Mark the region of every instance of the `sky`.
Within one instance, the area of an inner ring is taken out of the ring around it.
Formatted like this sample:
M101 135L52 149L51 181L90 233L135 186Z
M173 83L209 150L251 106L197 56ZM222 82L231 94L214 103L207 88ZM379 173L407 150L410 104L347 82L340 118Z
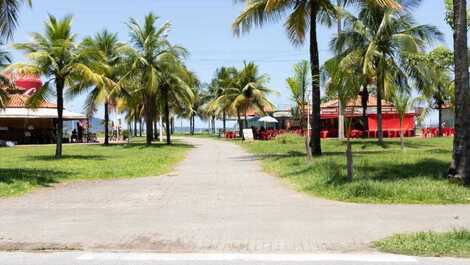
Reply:
M169 35L171 41L188 49L191 55L187 58L187 66L197 74L201 82L210 82L216 69L221 66L232 66L241 67L244 61L253 61L259 65L260 72L270 75L268 87L278 92L271 96L271 100L280 108L284 108L291 103L289 91L285 81L292 73L292 66L299 61L308 58L308 46L298 47L291 46L283 27L283 21L266 25L261 29L254 29L249 33L238 37L234 36L231 30L231 24L243 8L243 3L236 3L232 0L80 0L33 0L33 9L24 7L21 13L20 24L15 34L13 42L24 42L30 40L29 32L44 32L44 22L50 14L60 18L70 14L74 16L73 31L78 34L78 40L106 29L118 33L121 41L127 42L129 38L126 23L131 16L141 21L150 11L160 17L159 24L169 21L172 25L172 29ZM445 34L445 41L442 45L452 47L452 32L443 19L445 14L443 0L423 0L421 5L414 13L416 20L421 24L431 24L436 26ZM329 29L321 26L318 35L321 62L331 56L328 45L334 34L334 29ZM66 102L66 108L72 111L83 112L83 96ZM26 61L21 53L11 50L15 61ZM102 111L98 111L97 116L102 116ZM187 126L188 121L183 121L183 126ZM198 122L198 126L205 126L202 122ZM182 121L178 121L176 126L180 126Z

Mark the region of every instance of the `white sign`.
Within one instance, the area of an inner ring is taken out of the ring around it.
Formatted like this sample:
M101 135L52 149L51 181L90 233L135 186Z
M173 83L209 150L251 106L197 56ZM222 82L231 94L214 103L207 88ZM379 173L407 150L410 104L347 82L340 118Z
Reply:
M253 141L254 139L253 130L251 129L243 129L243 134L245 142L246 141Z

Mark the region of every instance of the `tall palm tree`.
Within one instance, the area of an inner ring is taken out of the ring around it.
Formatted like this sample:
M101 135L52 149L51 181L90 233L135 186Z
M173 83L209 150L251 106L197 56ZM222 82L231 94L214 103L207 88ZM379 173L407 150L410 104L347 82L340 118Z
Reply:
M98 62L90 62L91 67L94 67L94 71L102 75L112 82L102 84L98 86L94 86L87 96L86 103L87 113L92 114L96 111L97 105L102 104L104 105L104 121L105 137L104 144L109 145L109 113L111 105L116 107L116 99L119 92L119 86L116 84L119 82L122 71L120 49L125 46L118 41L117 33L112 33L104 29L102 32L98 33L93 37L88 37L83 40L81 46L86 49L95 50L101 54ZM81 88L85 88L88 92L89 88L85 83L78 91L73 91L76 93L82 93Z
M455 110L455 129L453 161L449 172L451 176L463 177L466 184L470 184L470 141L467 140L470 133L470 102L469 82L470 82L469 72L467 30L467 0L453 0L453 7L454 42L455 85L455 97L456 101Z
M273 92L272 90L266 87L266 83L270 80L266 74L262 75L259 74L258 66L251 62L252 63L245 63L244 68L240 71L236 81L236 89L228 92L234 100L231 103L233 112L236 112L239 121L240 129L240 135L242 135L243 129L247 127L248 124L247 115L248 110L252 109L257 111L260 113L264 113L269 109L273 109L274 105L270 101L267 96ZM244 117L244 123L242 123L240 118L243 113Z
M226 132L226 123L227 115L234 114L230 112L230 108L231 102L218 100L220 98L230 89L236 88L236 81L239 73L236 68L232 67L222 67L217 69L214 78L209 86L209 94L207 99L208 101L206 108L207 113L209 113L214 116L221 117L223 124L223 131Z
M300 45L304 43L308 34L310 41L310 55L312 83L312 133L311 140L312 150L314 155L321 155L320 129L320 106L321 102L320 93L320 68L318 44L317 33L317 22L329 25L336 13L336 6L329 0L300 0L296 1L274 0L237 0L246 3L246 7L238 17L233 24L234 33L247 32L254 26L262 26L268 22L279 21L287 13L285 25L288 36L294 45ZM363 2L376 6L395 8L400 7L396 0L349 0L348 3Z
M162 108L165 120L166 128L166 143L171 145L171 127L170 114L172 108L182 110L191 108L194 101L194 92L193 88L195 75L186 68L179 59L172 54L168 53L161 60L162 64L160 66L161 73L158 81L159 87L159 95L158 100L159 104Z
M3 41L11 39L13 35L15 29L18 24L19 12L21 7L25 4L32 6L32 0L2 0L0 3L0 39Z
M306 99L307 93L309 89L311 84L310 80L309 73L310 66L308 61L304 60L294 66L294 75L286 80L292 96L292 100L296 103L297 111L300 117L300 127L304 128L305 107L308 103L308 99Z
M44 84L28 101L33 107L43 100L50 94L54 92L57 98L57 107L58 117L57 121L56 148L55 158L60 159L62 155L63 121L64 91L67 86L73 86L79 79L97 85L101 85L108 81L88 67L86 63L93 57L99 58L100 54L91 49L82 49L76 44L75 39L76 35L72 31L72 16L67 16L60 21L55 16L50 16L45 24L45 33L31 33L32 38L31 42L15 44L14 47L19 50L24 51L30 63L20 63L11 65L10 69L20 73L42 75L48 79ZM55 87L51 87L54 83Z
M399 10L387 8L373 7L367 5L363 5L357 17L350 14L345 15L345 29L332 41L332 45L338 53L349 59L348 54L355 58L361 58L360 64L363 68L363 73L365 81L375 80L377 101L378 137L379 143L383 144L382 123L382 101L387 93L394 87L393 83L397 83L396 86L400 87L408 78L408 67L404 66L406 60L402 60L402 56L415 53L422 52L426 45L437 39L442 39L442 35L435 26L425 25L417 25L410 12L422 1L419 0L412 0L401 3L404 8ZM368 88L368 84L363 84L364 89ZM369 93L363 93L364 97Z
M123 82L139 83L137 85L133 85L134 89L131 94L139 94L143 101L145 122L146 124L146 142L149 146L153 139L153 123L157 109L157 98L159 94L159 83L162 73L162 65L165 65L164 58L171 56L178 56L186 52L181 48L171 45L167 38L168 32L171 26L168 22L158 27L156 24L158 17L151 13L145 17L143 24L132 18L128 23L128 27L130 31L131 43L136 48L125 48L123 51L125 58L125 64L127 64L128 72L124 75Z

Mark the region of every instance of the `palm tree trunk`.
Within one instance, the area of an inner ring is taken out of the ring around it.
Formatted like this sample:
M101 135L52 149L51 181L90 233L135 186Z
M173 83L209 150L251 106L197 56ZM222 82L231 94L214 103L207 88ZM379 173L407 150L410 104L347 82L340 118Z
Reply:
M403 118L405 118L401 116L400 119L400 136L401 150L404 150L405 146L404 143L404 139L403 124Z
M317 5L316 1L311 1L310 12L310 56L311 64L312 86L312 116L311 123L312 131L310 144L311 144L312 153L314 156L318 156L322 155L320 134L321 128L321 115L320 103L321 105L320 96L320 84L319 80L320 74L320 69L319 56L317 34L317 26L316 21L318 12Z
M361 103L363 111L362 112L363 125L366 131L368 131L369 130L368 125L368 119L367 112L369 96L368 85L369 83L367 79L366 82L363 87L363 89L361 93Z
M237 110L237 117L239 128L239 137L241 137L242 139L243 135L243 123L241 119L241 117L240 110Z
M189 119L190 123L189 134L192 135L193 135L193 118L192 120L193 114L191 114Z
M57 102L57 112L58 114L57 125L56 146L55 159L61 159L62 155L62 149L63 129L63 114L64 100L63 95L65 83L63 79L57 78L56 77Z
M226 130L226 113L224 109L223 114L223 131L225 134Z
M104 125L105 135L104 144L107 145L109 145L109 126L108 128L109 122L109 105L108 101L105 101L104 108L104 117L105 127Z
M338 122L338 139L343 140L344 140L344 119L345 107L348 104L341 101L341 97L339 97L338 105L339 109ZM342 30L341 23L342 23L341 18L342 17L338 16L337 31L338 35L340 34ZM341 2L340 0L337 0L337 7L340 8L342 7Z
M215 118L213 115L212 117L212 121L211 119L212 125L212 133L215 134L216 134Z
M147 145L151 145L152 144L153 136L153 123L152 114L151 103L148 99L146 100L145 101L145 114L146 132L146 143Z
M344 118L345 108L343 103L340 99L338 102L338 108L339 113L338 118L338 139L340 140L344 140Z
M438 107L438 136L441 137L443 136L442 118L442 104L443 103L439 102Z
M466 184L470 184L470 114L469 85L469 73L468 69L469 65L468 59L467 28L467 19L466 0L453 0L454 16L454 46L455 78L455 96L456 100L455 115L455 129L454 146L453 159L449 174L452 177L463 177Z
M352 145L350 139L351 135L352 117L351 117L348 122L347 133L346 132L347 142L346 154L347 166L347 181L352 182L353 178L353 160Z
M153 122L153 139L156 140L158 139L158 126L157 128L158 121L155 119Z
M384 69L384 64L382 58L379 63L378 69L379 69L377 81L377 129L378 141L379 145L383 145L383 129L382 108L382 101L384 89L385 76ZM382 56L384 56L383 53Z
M347 180L350 182L352 182L353 178L353 162L352 145L350 139L350 138L348 135L347 140L347 148L346 152L347 164ZM349 134L349 132L347 133Z
M245 107L244 116L244 128L248 128L247 112L248 107Z
M169 146L171 143L171 130L170 115L169 104L168 91L167 89L169 88L165 88L164 97L165 97L164 100L165 115L166 129L166 141Z

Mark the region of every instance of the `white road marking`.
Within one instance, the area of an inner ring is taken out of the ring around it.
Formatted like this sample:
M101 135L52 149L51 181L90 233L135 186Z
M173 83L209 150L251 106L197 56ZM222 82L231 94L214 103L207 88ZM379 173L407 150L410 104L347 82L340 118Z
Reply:
M153 253L89 253L81 255L76 259L80 260L86 260L90 261L94 260L101 261L117 260L124 261L236 261L279 262L307 262L330 261L359 262L382 262L405 263L416 263L419 261L414 257L383 254L360 254L356 255L350 254L238 254L234 253L220 254L175 254Z

